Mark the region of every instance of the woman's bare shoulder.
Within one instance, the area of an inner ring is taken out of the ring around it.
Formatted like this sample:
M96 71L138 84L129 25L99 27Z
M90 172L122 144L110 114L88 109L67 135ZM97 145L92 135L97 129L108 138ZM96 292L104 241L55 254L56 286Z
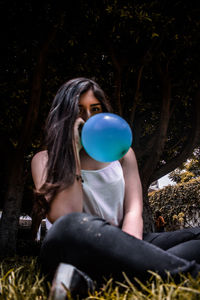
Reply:
M45 164L46 164L46 163L48 159L48 155L47 150L42 150L44 151L41 151L35 154L32 159L31 164L33 165L42 164L40 163Z
M31 168L32 176L36 189L39 189L44 184L45 180L46 172L45 172L47 160L48 160L48 156L47 151L41 151L37 153L33 156L31 163Z
M126 154L120 159L120 163L121 163L123 167L123 164L128 163L129 163L134 160L135 160L135 154L132 148L130 147Z

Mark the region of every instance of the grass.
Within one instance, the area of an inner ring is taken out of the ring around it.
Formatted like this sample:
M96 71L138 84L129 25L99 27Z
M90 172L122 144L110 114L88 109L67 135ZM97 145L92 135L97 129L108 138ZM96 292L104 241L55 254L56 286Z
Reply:
M28 257L13 257L5 260L1 262L0 267L0 300L43 300L48 299L49 286L50 286L48 282L46 282L45 277L41 275L39 267L37 264L36 258Z
M105 283L99 291L95 291L94 294L88 295L87 300L91 299L102 300L144 300L148 299L157 300L169 300L173 299L188 300L195 300L200 299L200 276L195 280L189 276L181 276L181 282L177 284L170 276L164 281L155 273L151 272L151 278L145 285L136 278L132 281L124 274L124 282L115 282L111 279L105 282ZM45 277L41 275L40 269L35 258L31 257L17 257L19 256L3 260L0 265L0 300L4 299L7 300L43 300L48 299L49 289L50 291L50 283L46 282Z
M121 300L145 300L149 299L156 300L169 300L173 299L188 300L195 300L200 299L200 277L196 280L190 277L181 276L182 281L178 284L175 283L173 279L169 276L167 281L163 281L158 274L151 272L152 275L150 280L144 285L142 282L135 278L135 284L124 274L125 281L122 283L118 282L113 285L113 281L109 280L106 285L102 288L100 292L95 292L95 295L91 295L88 299L93 299L100 300L107 299L112 300L116 299Z

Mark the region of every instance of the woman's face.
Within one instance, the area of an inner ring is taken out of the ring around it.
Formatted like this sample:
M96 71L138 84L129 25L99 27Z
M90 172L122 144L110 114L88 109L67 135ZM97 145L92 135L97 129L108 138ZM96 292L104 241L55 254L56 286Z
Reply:
M92 90L89 90L80 96L79 105L79 117L80 117L85 121L91 117L92 116L99 113L103 112L102 105L99 100L95 97Z

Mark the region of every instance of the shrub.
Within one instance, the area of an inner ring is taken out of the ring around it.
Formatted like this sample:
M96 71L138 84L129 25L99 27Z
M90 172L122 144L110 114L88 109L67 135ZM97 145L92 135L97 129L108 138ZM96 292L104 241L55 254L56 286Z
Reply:
M166 222L166 230L173 230L181 228L186 227L200 226L200 179L194 179L186 183L182 183L172 186L168 186L160 190L153 192L149 194L149 201L153 211L160 210L162 215Z

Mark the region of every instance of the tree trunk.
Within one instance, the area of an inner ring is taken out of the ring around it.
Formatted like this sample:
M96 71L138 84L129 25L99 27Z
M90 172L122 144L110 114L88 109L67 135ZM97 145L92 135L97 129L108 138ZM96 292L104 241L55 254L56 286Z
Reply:
M22 153L16 151L12 158L11 157L12 168L10 169L8 181L8 187L7 192L5 198L5 203L3 208L3 212L0 225L0 256L7 256L14 255L16 251L18 225L21 205L24 187L24 174L23 170L24 164L24 158Z
M136 89L134 99L133 104L131 108L131 111L129 121L131 125L132 129L133 127L135 116L135 112L139 101L140 91L141 82L143 70L144 69L144 65L141 65L138 72L137 79Z
M144 227L143 231L146 232L153 232L154 230L154 224L152 216L153 215L152 212L149 202L148 193L149 184L147 185L146 186L143 182L143 213Z
M148 196L148 188L152 181L152 177L154 173L163 151L165 144L170 115L170 110L171 88L171 84L169 75L168 71L168 67L166 67L165 72L160 72L162 82L163 90L162 89L163 94L161 108L159 127L155 137L155 144L151 144L151 148L148 156L141 171L141 178L143 186L144 200L144 228L148 230L152 231L153 227L153 222L151 210L149 205Z
M55 38L58 26L54 26L47 36L47 38L40 49L34 74L33 76L32 85L31 97L28 110L26 119L23 125L18 145L12 158L12 162L11 167L9 173L9 178L7 184L6 182L7 191L4 203L4 207L0 225L0 254L5 256L16 254L17 239L18 225L21 208L24 186L24 156L26 152L28 146L31 140L31 136L36 122L39 110L41 93L42 85L44 74L46 62L47 53L49 49L50 44ZM60 17L60 21L62 21L62 14Z

